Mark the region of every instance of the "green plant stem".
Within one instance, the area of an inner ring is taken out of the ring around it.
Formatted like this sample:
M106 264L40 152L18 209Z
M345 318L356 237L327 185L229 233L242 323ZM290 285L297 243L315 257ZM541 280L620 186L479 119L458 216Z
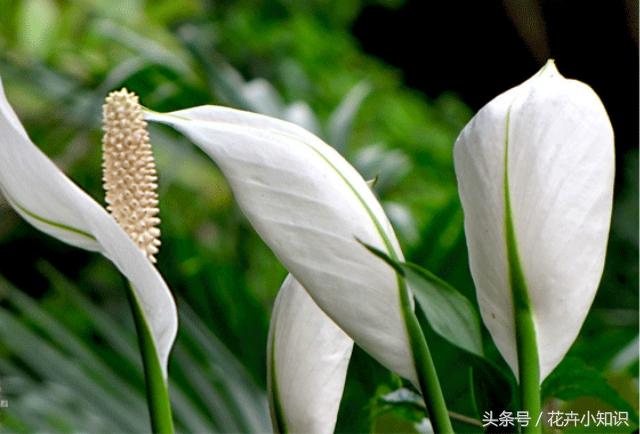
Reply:
M129 283L128 297L137 332L138 340L143 363L147 401L148 408L151 422L152 432L162 434L174 434L174 429L167 382L165 381L153 338L133 288Z
M510 108L506 118L504 170L505 226L506 244L508 260L509 280L511 290L514 314L519 376L519 384L520 402L522 410L526 411L531 419L529 424L521 429L524 434L538 434L542 432L541 426L537 424L541 409L539 360L535 325L533 317L527 284L520 260L514 223L512 215L509 185L508 157L509 145Z
M431 423L435 433L440 434L452 434L454 433L445 401L432 357L424 335L410 302L410 293L403 278L399 278L399 282L402 306L406 325L413 353L414 363L417 373L419 383Z
M516 331L519 374L519 387L521 405L523 410L527 412L531 419L530 423L521 430L525 434L538 434L542 432L541 426L537 425L538 418L541 411L541 405L539 379L540 378L538 356L535 329L531 312L527 310L516 310Z

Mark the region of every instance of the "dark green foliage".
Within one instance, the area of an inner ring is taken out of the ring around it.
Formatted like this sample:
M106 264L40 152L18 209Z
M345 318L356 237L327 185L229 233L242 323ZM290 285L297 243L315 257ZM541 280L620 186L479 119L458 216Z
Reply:
M566 357L548 378L544 382L542 388L542 395L546 398L556 398L568 401L574 400L583 397L590 397L597 398L605 403L614 409L628 412L631 421L638 423L638 415L632 406L622 398L618 392L611 386L599 371L589 366L583 361L579 359L571 357Z

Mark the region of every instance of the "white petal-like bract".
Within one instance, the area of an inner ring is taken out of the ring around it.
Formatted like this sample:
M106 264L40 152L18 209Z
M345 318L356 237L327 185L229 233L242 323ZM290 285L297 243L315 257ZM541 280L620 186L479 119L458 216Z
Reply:
M383 250L401 260L402 255L395 235L381 206L360 175L331 147L309 132L293 124L257 114L216 106L203 106L165 114L150 112L146 114L147 120L169 124L186 135L215 161L224 173L242 210L258 233L290 272L303 286L322 310L328 315L361 347L388 368L417 384L417 378L401 300L401 290L395 272L361 245L358 240Z
M275 301L270 327L267 357L267 365L270 405L275 432L319 434L333 434L354 342L318 307L305 290L290 274L284 282Z
M177 332L177 315L175 303L167 286L155 268L124 231L102 207L68 178L33 144L7 100L0 80L0 191L16 211L38 229L62 241L84 249L100 252L110 259L129 281L152 334L162 369L166 379L167 360Z
M536 332L541 382L562 359L577 336L595 295L603 269L611 215L614 173L613 131L607 114L599 98L590 87L579 81L564 79L550 61L539 73L519 86L502 94L483 107L459 135L454 148L455 166L465 218L465 228L472 272L483 319L500 351L517 376L518 368L512 287L510 282L506 233L506 215L510 213L516 250L525 283Z

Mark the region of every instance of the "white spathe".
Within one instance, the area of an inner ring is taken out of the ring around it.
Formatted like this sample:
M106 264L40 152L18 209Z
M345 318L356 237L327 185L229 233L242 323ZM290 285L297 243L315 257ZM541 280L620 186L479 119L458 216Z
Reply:
M267 367L270 404L275 431L278 431L276 419L288 433L333 434L354 342L321 310L297 281L290 274L285 280L275 301L270 327L267 355Z
M455 167L463 209L470 264L482 317L498 348L517 376L518 368L514 319L505 234L505 173L508 172L508 189L517 250L527 287L537 336L541 382L562 359L577 336L595 295L603 271L612 207L614 172L614 151L612 127L601 101L592 89L582 82L565 79L551 61L529 80L497 97L481 109L460 134L454 147ZM508 147L508 160L505 165L505 153Z
M378 248L402 260L402 255L396 237L380 204L362 178L351 165L330 146L299 126L262 115L216 106L202 106L165 114L146 112L146 120L168 124L185 134L217 163L227 179L242 210L258 233L289 271L303 286L322 310L328 315L361 347L388 368L417 384L417 378L401 305L398 280L394 271L360 244L357 240Z
M6 98L2 84L0 80L0 191L16 211L36 228L64 242L87 250L99 252L111 260L129 281L134 289L137 300L142 310L153 337L163 373L166 379L168 357L177 332L177 311L172 295L159 273L124 231L102 207L61 172L55 164L33 144Z

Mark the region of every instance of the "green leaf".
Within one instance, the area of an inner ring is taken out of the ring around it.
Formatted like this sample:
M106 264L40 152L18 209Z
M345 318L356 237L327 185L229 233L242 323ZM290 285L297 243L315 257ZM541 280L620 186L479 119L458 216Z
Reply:
M415 426L424 420L426 408L423 398L418 393L406 388L401 388L378 396L372 404L371 416L373 425L373 432L388 432L392 430L395 432L399 431L401 426L401 432L411 433L418 432Z
M348 138L350 134L356 116L363 102L370 92L371 88L370 84L366 81L362 81L352 88L340 104L331 115L328 124L327 132L328 142L338 150L342 152L345 150Z
M370 251L393 267L398 274L406 280L413 292L429 323L436 333L452 344L472 354L483 357L482 341L479 317L470 301L453 287L427 270L413 264L396 261L378 249L365 245Z
M400 388L384 395L378 398L380 402L384 404L395 405L406 405L416 407L420 409L424 409L424 402L421 396L417 393L409 389L405 388ZM421 418L424 415L420 414Z
M450 285L430 272L414 264L395 261L382 252L370 246L365 246L373 253L387 262L410 286L429 323L435 332L453 345L463 350L463 354L471 366L471 374L470 379L477 417L482 417L483 412L493 410L496 415L510 407L516 385L492 362L484 357L479 317L477 312L469 300ZM407 401L407 392L389 395L385 398Z
M12 359L0 358L0 398L9 399L10 409L0 411L0 433L37 432L74 432L81 428L85 432L149 432L140 372L130 376L130 370L142 371L131 324L111 316L88 299L84 292L46 262L42 266L53 290L62 298L67 316L87 315L88 322L61 321L55 315L0 276L0 294L3 304L0 308L0 352L9 351ZM261 432L268 424L268 415L264 391L258 388L240 363L188 307L186 302L181 302L182 329L179 342L174 351L170 389L177 430L181 432ZM96 343L107 342L108 360L98 345L87 345L77 333L97 337ZM79 331L68 327L73 323L81 324Z
M450 342L463 349L479 356L483 357L482 341L479 317L470 301L459 292L444 281L428 271L414 264L407 263L403 265L407 280L418 302L434 330Z
M378 397L374 407L373 415L376 417L382 414L393 410L396 414L403 415L405 420L410 420L416 423L423 422L425 406L423 399L418 393L406 388L401 388ZM481 426L480 418L475 418L459 413L450 411L449 415L451 419L468 430L470 427L474 427L474 432L479 430Z
M477 357L471 357L472 367L470 373L470 385L473 398L473 404L478 418L482 418L486 411L491 411L498 416L501 412L511 408L512 398L515 394L515 384L509 381L503 372L496 367L493 363L485 359ZM487 427L486 433L501 432L510 432L508 427Z
M285 105L280 95L271 83L264 79L258 78L245 83L239 90L243 97L249 104L249 109L256 112L275 117L281 117L284 110Z
M354 155L353 160L354 167L367 178L380 175L379 183L376 190L382 195L386 192L398 186L403 179L410 173L412 167L412 163L411 159L407 153L400 149L388 149L384 144L378 143L360 148Z
M97 379L91 378L82 367L69 362L62 352L22 324L18 318L6 310L0 308L0 320L4 326L0 328L0 338L9 350L26 363L30 370L34 371L41 377L68 385L79 395L83 396L90 404L94 412L102 411L112 415L111 422L118 431L134 432L139 430L141 426L140 417L125 402L109 393L99 384Z
M631 420L638 424L638 414L630 404L624 399L620 395L607 381L599 371L589 366L581 359L574 357L566 357L550 375L546 379L542 385L542 395L543 399L553 397L563 400L574 400L581 397L595 397L621 411L627 411Z
M55 1L49 0L29 0L21 3L18 18L18 41L22 49L27 53L34 56L42 58L46 57L50 51L56 39L53 35L56 31L56 24L58 20L59 11Z

